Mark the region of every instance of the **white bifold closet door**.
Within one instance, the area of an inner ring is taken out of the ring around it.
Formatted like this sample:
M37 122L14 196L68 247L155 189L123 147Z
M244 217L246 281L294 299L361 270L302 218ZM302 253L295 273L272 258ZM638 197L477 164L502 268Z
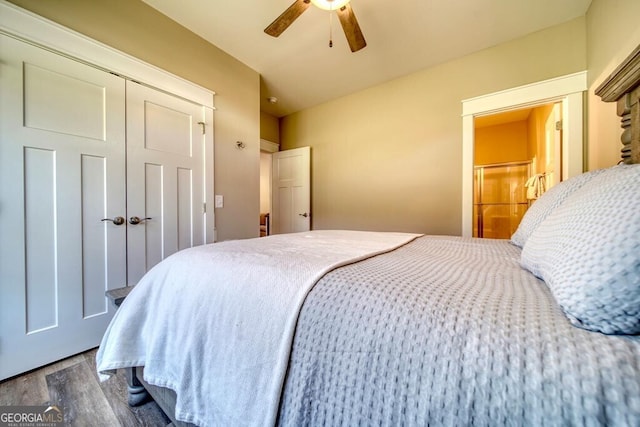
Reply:
M207 111L204 107L133 82L127 81L127 201L128 223L128 282L133 285L156 263L179 250L203 244L205 240L204 189L204 163L205 141L203 131L204 123L211 123L213 119L204 117ZM141 218L137 225L132 217Z
M203 210L205 169L203 123L212 123L212 110L3 35L0 39L1 138L0 153L0 380L97 346L114 312L104 295L107 290L133 284L156 263L178 250L205 242L205 217Z

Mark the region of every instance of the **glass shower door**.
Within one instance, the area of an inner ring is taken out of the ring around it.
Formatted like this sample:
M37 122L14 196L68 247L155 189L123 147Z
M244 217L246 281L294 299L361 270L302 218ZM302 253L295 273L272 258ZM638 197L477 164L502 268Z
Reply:
M518 226L529 205L526 195L525 184L530 174L530 161L520 163L514 163L478 166L475 168L474 187L474 237L509 239Z

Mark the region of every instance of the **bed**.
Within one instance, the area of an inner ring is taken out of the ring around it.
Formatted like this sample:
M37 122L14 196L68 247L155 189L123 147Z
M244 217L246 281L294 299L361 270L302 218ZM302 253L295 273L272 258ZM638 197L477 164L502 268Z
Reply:
M128 369L132 404L141 401L148 391L177 425L515 425L640 425L640 150L640 47L596 91L607 102L617 102L624 129L622 165L583 174L553 187L533 205L510 240L328 230L218 243L179 252L153 268L127 297L109 327L97 355L98 372L104 377L121 368Z

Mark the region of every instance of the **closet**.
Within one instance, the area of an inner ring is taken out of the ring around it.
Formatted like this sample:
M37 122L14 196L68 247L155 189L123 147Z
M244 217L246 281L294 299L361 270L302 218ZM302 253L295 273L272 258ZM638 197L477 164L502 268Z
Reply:
M156 263L179 250L213 241L213 212L206 213L206 203L213 191L213 108L126 78L118 74L6 35L0 35L1 140L0 145L0 380L97 346L114 312L105 298L106 290L134 284Z

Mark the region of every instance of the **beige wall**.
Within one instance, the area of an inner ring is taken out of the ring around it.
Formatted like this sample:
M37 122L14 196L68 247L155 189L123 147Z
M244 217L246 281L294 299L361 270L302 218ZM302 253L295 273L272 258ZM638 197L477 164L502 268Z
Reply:
M260 112L260 138L269 141L279 144L280 140L279 119L264 112Z
M216 92L215 103L217 110L214 114L215 172L215 193L224 195L225 207L216 211L216 222L219 240L238 238L255 237L259 235L259 185L260 115L259 74L227 54L163 15L139 0L111 0L107 1L61 0L34 1L30 0L10 0L14 3L140 59ZM237 150L235 143L240 139L248 147L243 150Z
M586 69L586 23L583 17L561 25L434 67L427 69L285 117L281 119L281 149L312 146L312 195L313 229L341 228L409 231L457 235L461 233L461 179L462 137L461 100Z
M588 145L587 153L589 170L607 167L615 164L619 161L621 148L620 137L621 133L619 120L616 116L615 103L604 103L593 93L597 87L640 43L640 0L593 0L586 17L587 27L587 50L589 90L588 95Z
M529 160L528 153L528 124L526 120L507 123L483 127L479 127L475 129L475 138L474 165L484 165Z

